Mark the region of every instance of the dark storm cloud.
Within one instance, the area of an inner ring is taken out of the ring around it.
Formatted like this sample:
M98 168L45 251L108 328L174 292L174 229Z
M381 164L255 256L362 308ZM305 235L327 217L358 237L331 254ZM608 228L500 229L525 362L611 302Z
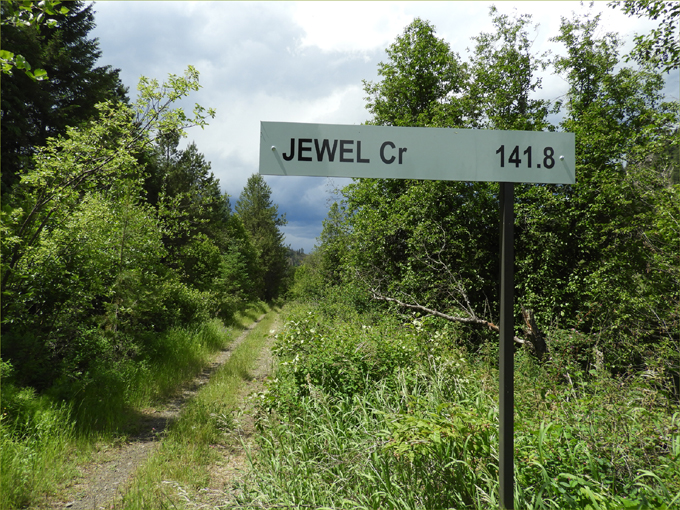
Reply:
M348 184L352 179L331 179L316 177L288 177L266 176L266 181L272 189L272 198L279 206L279 211L285 212L288 223L282 230L286 236L286 241L294 247L304 248L306 253L310 252L317 243L317 238L321 233L324 219L326 219L331 203L336 197L332 191Z

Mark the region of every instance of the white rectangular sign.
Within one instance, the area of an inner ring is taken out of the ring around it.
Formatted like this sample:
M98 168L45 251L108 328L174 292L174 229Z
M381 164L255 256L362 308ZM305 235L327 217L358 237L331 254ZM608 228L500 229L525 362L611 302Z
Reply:
M575 180L575 138L573 133L482 130L447 128L425 128L267 122L261 123L260 158L259 174L309 176L479 181L574 184Z

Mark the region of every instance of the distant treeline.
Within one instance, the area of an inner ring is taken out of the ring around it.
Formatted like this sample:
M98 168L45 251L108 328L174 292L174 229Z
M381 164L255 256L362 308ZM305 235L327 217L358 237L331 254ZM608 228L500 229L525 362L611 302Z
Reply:
M289 248L288 251L287 258L290 265L294 267L298 267L303 263L307 256L304 252L303 248L296 250Z

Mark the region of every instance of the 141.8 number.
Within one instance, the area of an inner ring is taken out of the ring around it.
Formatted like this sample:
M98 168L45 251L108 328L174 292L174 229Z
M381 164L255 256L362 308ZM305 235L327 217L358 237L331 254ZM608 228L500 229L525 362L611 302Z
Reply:
M542 164L537 164L535 168L540 168L542 166L548 169L553 168L555 164L554 155L554 149L551 147L545 147L543 150L543 159ZM516 145L508 157L507 162L511 164L514 163L516 167L519 167L522 162L520 155L520 148ZM526 156L528 168L532 168L532 147L528 146L521 154L522 155ZM505 145L501 145L495 154L500 154L500 164L501 168L505 167Z

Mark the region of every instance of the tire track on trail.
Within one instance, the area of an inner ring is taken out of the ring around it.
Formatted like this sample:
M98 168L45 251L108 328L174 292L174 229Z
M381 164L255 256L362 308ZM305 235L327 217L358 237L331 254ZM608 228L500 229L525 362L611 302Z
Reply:
M231 355L267 314L262 314L233 341L216 355L214 359L190 382L181 387L177 395L169 399L156 409L140 410L140 419L133 427L140 431L127 439L126 443L119 447L114 447L104 452L102 460L82 467L81 478L66 490L68 503L51 504L51 508L68 508L72 510L87 510L107 508L120 495L137 468L156 451L165 432L172 423L177 420L186 403L196 395L202 386L206 385L213 374L229 359Z
M211 465L209 483L197 490L190 490L175 482L166 482L173 485L175 496L189 508L201 509L252 508L256 507L243 507L239 500L252 482L252 459L258 455L259 449L256 439L258 433L256 425L257 404L249 397L264 390L266 381L275 369L275 357L270 350L276 338L271 333L280 331L282 315L278 314L273 322L268 341L260 351L258 357L249 369L249 378L239 391L240 403L234 413L234 428L229 432L230 439L220 446L221 457Z

